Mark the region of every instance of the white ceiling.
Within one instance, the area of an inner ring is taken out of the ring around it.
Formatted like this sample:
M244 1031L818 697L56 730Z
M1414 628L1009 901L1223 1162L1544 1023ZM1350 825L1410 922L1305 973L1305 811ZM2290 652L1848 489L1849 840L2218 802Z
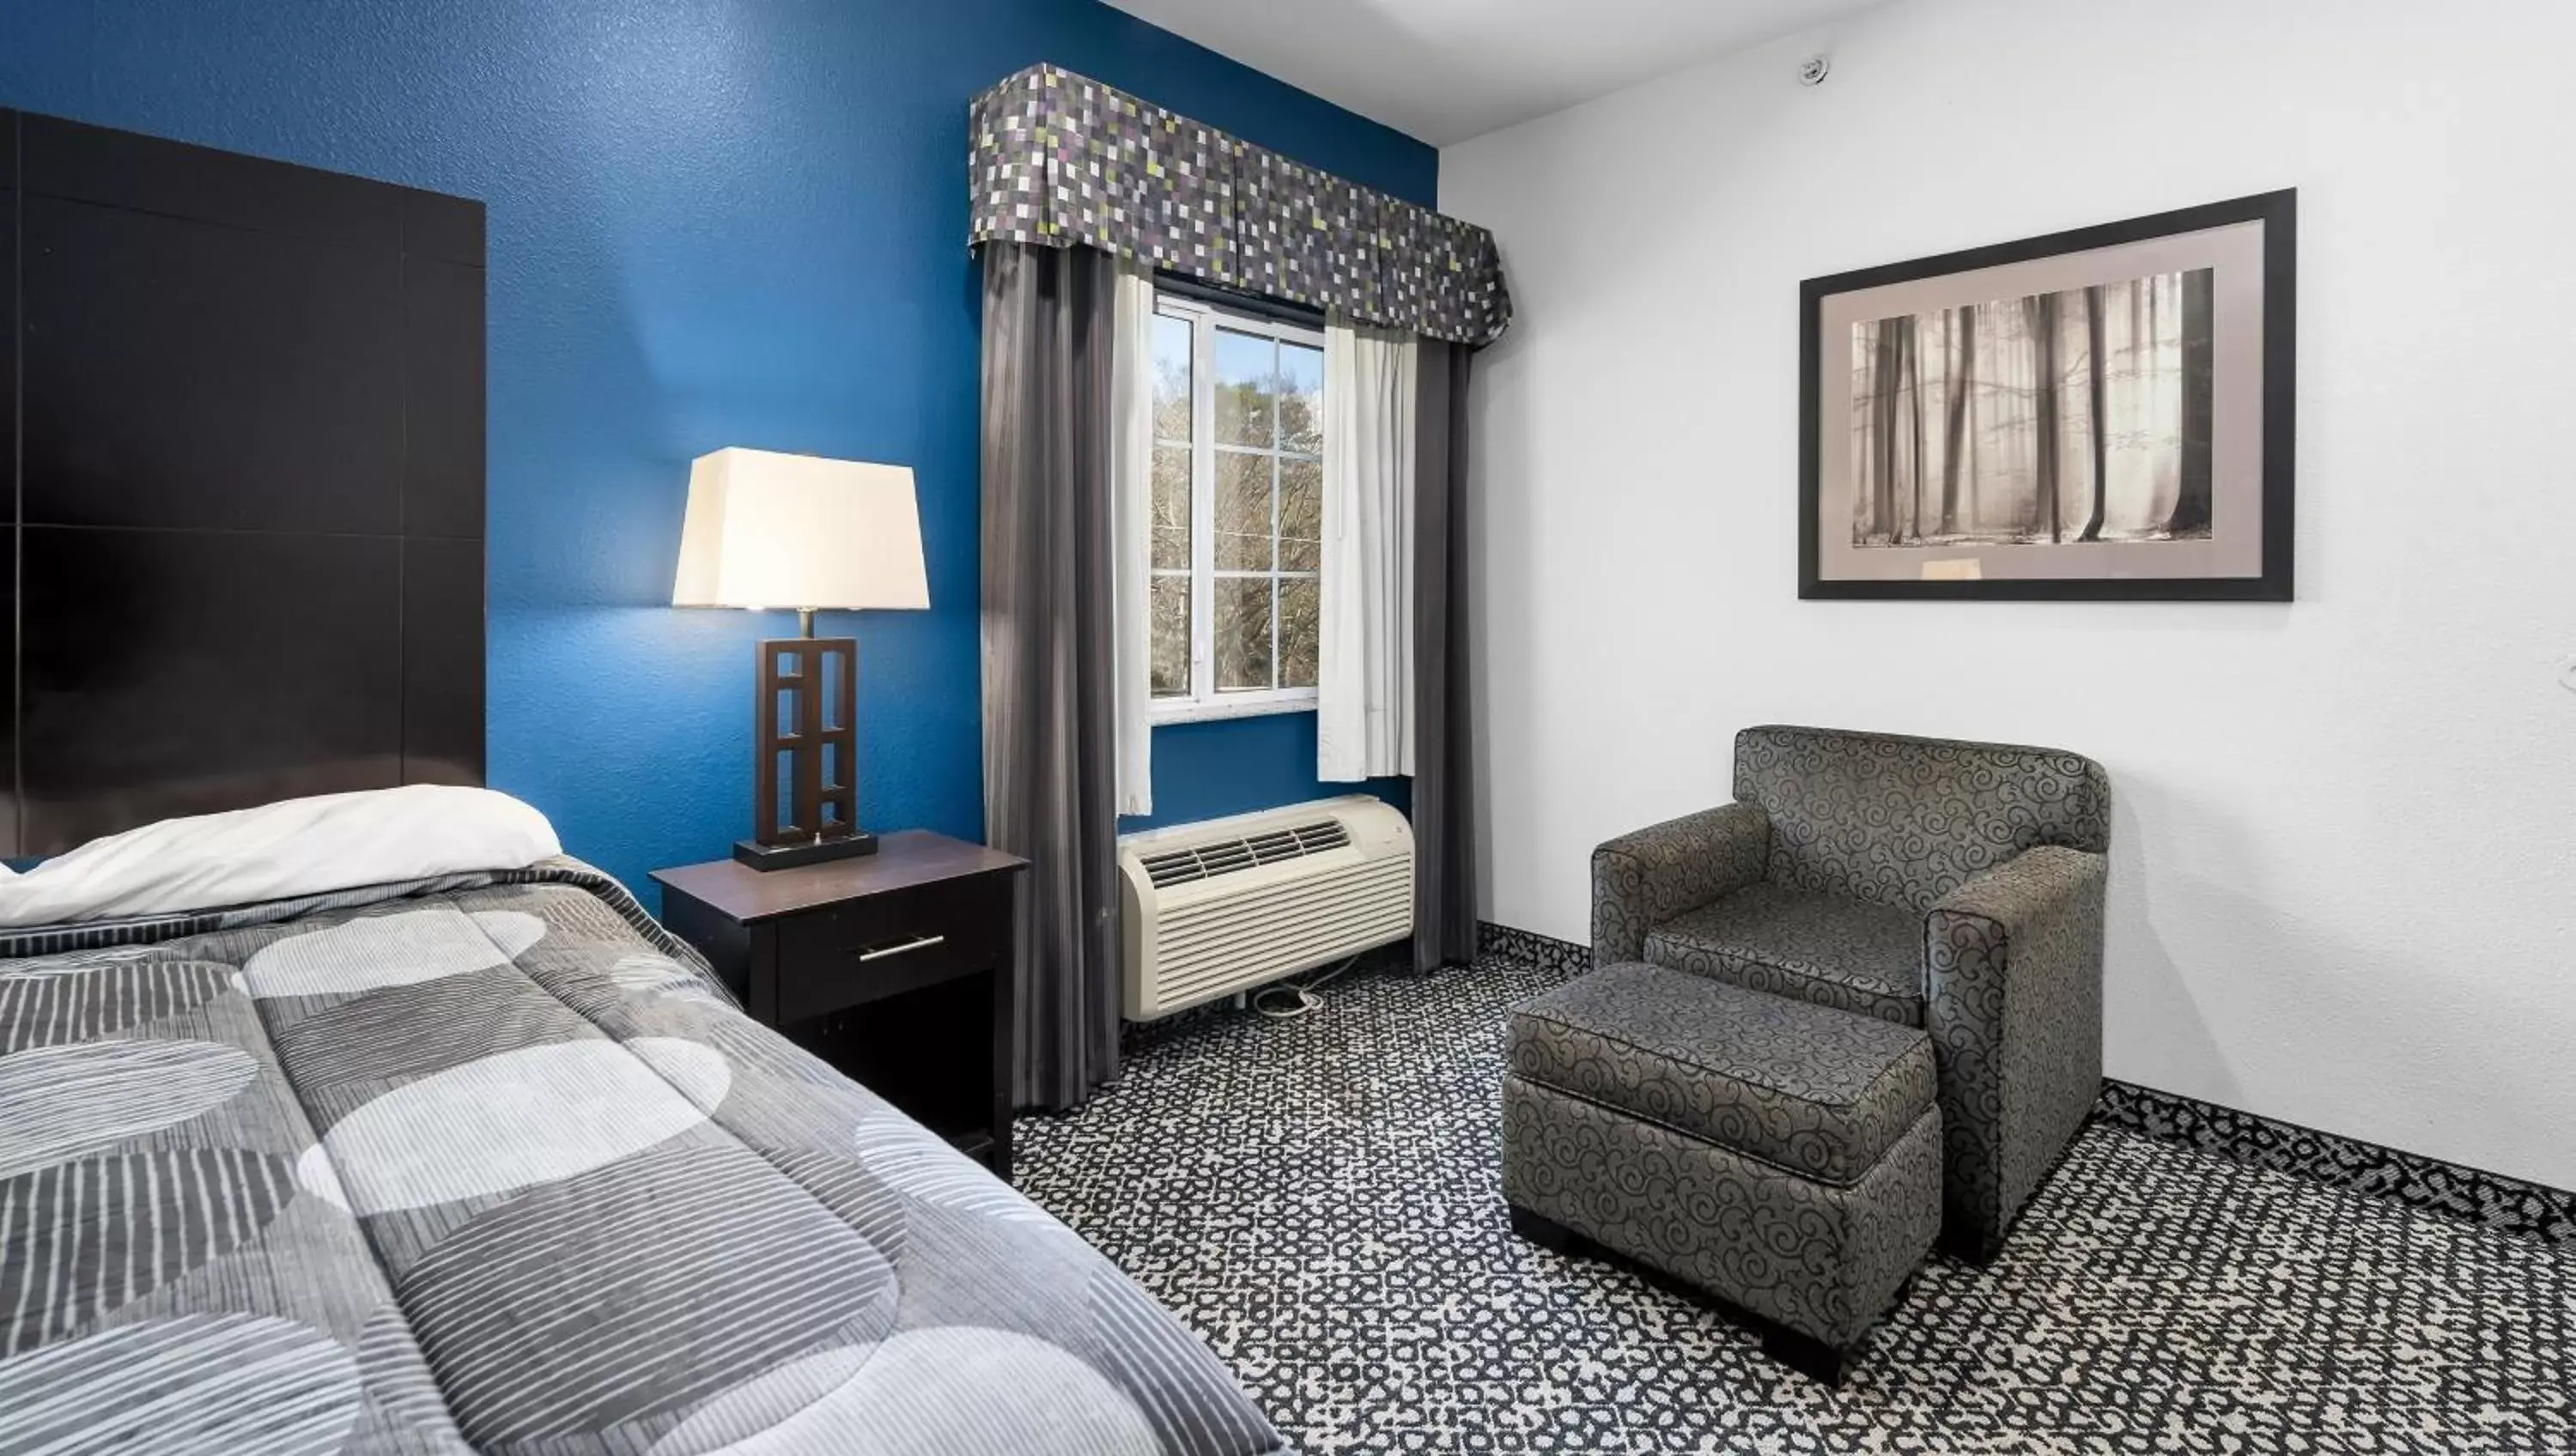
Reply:
M1881 0L1107 0L1122 10L1436 146L1454 143L1868 7Z

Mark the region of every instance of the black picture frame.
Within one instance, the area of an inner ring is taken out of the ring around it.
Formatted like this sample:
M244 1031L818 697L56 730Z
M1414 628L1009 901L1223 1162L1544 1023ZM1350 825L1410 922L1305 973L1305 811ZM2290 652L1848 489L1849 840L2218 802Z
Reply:
M2295 512L2296 190L2284 189L2214 203L1804 280L1800 286L1800 599L1805 600L2229 601L2288 602L2294 599ZM2262 330L2261 569L2260 576L2004 578L1974 580L1826 579L1821 574L1821 327L1824 301L1836 294L2106 248L2249 222L2262 223Z

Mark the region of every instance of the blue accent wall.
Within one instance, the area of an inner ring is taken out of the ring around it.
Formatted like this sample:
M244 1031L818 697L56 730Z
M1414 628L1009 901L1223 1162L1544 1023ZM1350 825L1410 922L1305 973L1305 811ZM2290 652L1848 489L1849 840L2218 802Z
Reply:
M489 781L548 812L571 849L637 886L650 868L717 856L748 829L753 641L794 632L792 616L668 608L689 461L734 444L912 464L919 476L932 610L826 617L819 630L859 637L864 822L981 837L977 280L965 243L968 97L1018 67L1050 59L1328 169L1427 205L1435 201L1435 150L1087 0L0 0L0 104L484 199L489 224ZM1313 716L1303 714L1163 729L1157 740L1157 823L1250 809L1336 791L1313 781Z
M1153 815L1122 817L1121 830L1159 827L1355 792L1373 793L1410 813L1410 781L1402 778L1373 779L1364 783L1322 783L1316 777L1317 717L1312 711L1160 726L1154 730Z

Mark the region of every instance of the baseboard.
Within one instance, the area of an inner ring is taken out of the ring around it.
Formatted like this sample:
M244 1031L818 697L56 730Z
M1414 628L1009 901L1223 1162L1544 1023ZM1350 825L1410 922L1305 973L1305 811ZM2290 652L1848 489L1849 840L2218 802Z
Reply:
M2561 1190L2114 1079L2105 1079L2093 1120L2136 1135L2187 1146L2248 1165L2270 1169L2492 1230L2555 1245L2576 1244L2576 1192ZM1590 967L1589 947L1486 921L1480 925L1479 952L1573 975Z
M2094 1120L2141 1136L2179 1144L2506 1233L2556 1245L2576 1244L2576 1192L2561 1190L2106 1077Z
M1589 947L1488 921L1479 922L1478 950L1480 956L1501 956L1545 969L1576 973L1590 968L1591 952Z

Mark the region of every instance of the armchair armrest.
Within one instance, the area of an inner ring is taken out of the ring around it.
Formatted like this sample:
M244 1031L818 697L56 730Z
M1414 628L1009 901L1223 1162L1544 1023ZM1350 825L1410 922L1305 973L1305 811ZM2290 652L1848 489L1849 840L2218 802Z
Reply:
M2107 861L2103 854L2043 845L1976 875L1933 904L1926 916L1927 1028L1935 1041L1946 1149L1945 1225L1977 1257L1990 1257L2010 1222L2094 1106L2101 1080L2103 918Z
M1601 844L1592 856L1593 942L1595 966L1640 959L1646 936L1656 925L1762 879L1769 850L1769 817L1759 806L1729 804L1645 828Z

